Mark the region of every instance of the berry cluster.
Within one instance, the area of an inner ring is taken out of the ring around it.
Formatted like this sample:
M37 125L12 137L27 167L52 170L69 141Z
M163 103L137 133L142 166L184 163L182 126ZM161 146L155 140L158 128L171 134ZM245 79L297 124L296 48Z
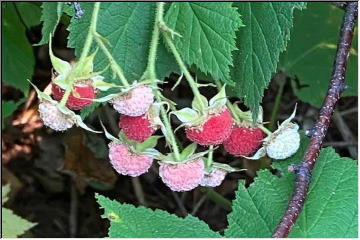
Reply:
M55 57L52 52L50 47L50 55L54 70L51 85L51 95L42 92L34 86L41 101L39 105L39 114L45 125L57 131L64 131L76 125L91 131L95 131L87 127L82 121L81 117L74 112L80 110L96 101L110 103L120 115L118 123L120 130L118 138L109 134L103 126L106 137L111 140L109 144L109 159L114 169L120 174L135 177L148 172L154 161L159 160L159 175L162 181L173 191L188 191L200 186L216 187L222 183L227 173L240 170L225 164L221 164L213 161L214 146L223 145L225 151L234 156L252 159L258 159L266 155L274 159L284 159L294 154L299 147L300 139L297 124L290 122L295 117L295 112L272 133L263 126L262 115L262 109L259 119L254 123L250 111L246 112L241 111L237 105L229 103L225 91L225 87L220 85L218 93L209 100L199 92L193 80L189 79L195 97L192 103L192 108L185 108L171 112L182 122L179 128L184 127L185 135L192 143L180 152L171 125L170 119L163 105L169 105L172 109L176 108L174 103L162 96L155 79L150 80L145 78L130 85L122 75L119 75L125 86L119 86L102 81L103 77L93 71L92 61L96 53L88 57L81 63L71 64ZM160 137L153 134L160 128L167 144L172 151L168 154L164 154L155 149ZM118 93L108 95L101 98L97 98L98 91L107 91L110 87L120 89ZM198 145L209 147L209 151L195 152Z

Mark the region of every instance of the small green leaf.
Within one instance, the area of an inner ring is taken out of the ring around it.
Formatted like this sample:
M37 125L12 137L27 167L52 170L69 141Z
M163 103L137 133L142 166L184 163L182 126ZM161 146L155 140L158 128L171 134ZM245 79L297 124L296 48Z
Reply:
M242 24L240 16L230 2L173 2L166 14L165 20L169 27L179 33L182 37L175 37L175 44L182 56L185 62L189 65L196 64L203 73L210 73L216 79L220 79L227 82L231 82L229 73L230 71L229 66L233 65L232 55L232 51L236 49L235 42L235 32Z
M9 209L2 207L2 237L7 238L16 238L20 236L25 233L25 232L31 228L36 225L36 223L32 223L16 215Z
M181 122L185 123L189 123L195 121L199 118L199 113L194 110L190 108L184 108L182 109L177 111L173 111L172 114L174 114Z
M116 201L111 200L103 196L96 194L97 201L104 210L103 217L109 219L110 221L109 237L114 238L174 238L172 237L181 238L189 237L194 238L220 238L221 236L217 233L209 229L208 225L193 216L189 215L185 218L180 218L175 215L170 214L162 210L153 210L141 206L137 207L127 204L122 204Z

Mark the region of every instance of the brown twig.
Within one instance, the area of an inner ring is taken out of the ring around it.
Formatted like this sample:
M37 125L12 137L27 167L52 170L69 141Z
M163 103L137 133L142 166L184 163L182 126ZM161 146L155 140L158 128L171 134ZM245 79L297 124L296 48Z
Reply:
M311 138L310 143L303 159L300 165L293 165L288 169L296 172L295 188L293 194L286 211L281 221L274 232L273 237L278 238L282 238L287 237L290 231L297 219L303 207L311 177L311 172L316 162L318 156L325 136L330 123L330 120L336 104L340 97L341 92L345 89L344 79L350 50L351 43L353 38L355 24L357 17L358 7L357 2L349 2L346 7L345 12L341 28L337 51L333 67L333 71L329 89L320 111L318 119L313 129L308 132L308 134Z

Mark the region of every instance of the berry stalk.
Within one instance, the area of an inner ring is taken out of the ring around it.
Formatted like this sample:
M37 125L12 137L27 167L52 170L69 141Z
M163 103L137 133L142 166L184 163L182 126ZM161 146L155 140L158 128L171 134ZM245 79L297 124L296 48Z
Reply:
M75 73L77 69L81 69L82 66L84 61L88 55L93 41L93 34L96 30L96 26L100 7L100 2L95 2L90 24L88 33L78 62L76 65L74 70L70 72L66 78L65 82L69 81L69 85L71 85L71 86L75 79L73 76ZM60 102L61 107L62 106L66 106L65 105L72 90L72 86L66 89L64 94Z
M214 146L212 145L209 146L208 158L206 160L206 164L205 168L210 168L213 162L213 158Z
M318 119L310 133L311 140L300 165L296 165L290 166L289 170L294 171L296 175L295 186L292 197L281 221L278 225L273 235L274 238L283 238L287 237L295 223L302 210L308 190L311 179L311 172L314 167L331 120L331 116L334 111L335 106L340 97L341 94L346 88L344 83L346 70L351 44L353 38L355 25L358 13L358 2L348 2L346 8L345 13L340 31L340 35L329 88L320 111Z
M165 3L163 2L158 2L157 5L155 21L150 47L147 67L141 79L150 79L154 88L154 94L157 102L162 102L161 95L157 87L156 76L155 64L156 58L157 48L159 40L159 25L162 20L164 11L164 7ZM169 119L165 110L162 105L160 108L160 114L165 127L167 133L166 137L172 148L176 160L179 161L180 159L179 147L178 147Z

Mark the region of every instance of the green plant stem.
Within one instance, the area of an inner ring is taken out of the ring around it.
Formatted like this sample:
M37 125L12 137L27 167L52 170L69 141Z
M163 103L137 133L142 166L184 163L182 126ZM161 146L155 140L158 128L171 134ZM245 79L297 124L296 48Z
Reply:
M65 78L66 83L68 79L69 81L69 85L72 86L73 82L75 79L73 76L77 70L81 68L83 64L84 61L88 55L93 41L93 34L96 30L96 26L100 7L100 2L95 2L91 20L88 33L86 38L85 41L79 60L75 66L75 70L74 68L68 75L66 80ZM65 92L60 102L60 106L65 106L65 105L72 90L72 87L68 87L65 91Z
M210 199L216 203L224 209L228 211L231 211L232 207L231 201L228 200L218 193L211 188L205 187L200 187L200 190L205 193L208 197Z
M118 65L108 49L102 40L100 35L96 32L93 32L94 36L97 43L105 55L108 59L110 64L110 66L112 69L117 75L121 81L124 87L129 87L130 85L123 72L123 71L119 65Z
M269 128L271 130L275 130L275 124L277 117L277 116L279 109L282 97L284 88L286 82L283 78L280 84L279 89L276 96L275 101L271 115L270 119Z
M157 5L155 21L150 47L148 61L146 70L143 75L141 79L147 79L151 80L154 88L154 93L157 103L162 101L160 93L157 87L155 66L156 56L159 39L159 24L162 18L164 11L164 2L158 2ZM180 155L179 148L177 144L175 136L171 126L170 121L165 110L161 105L160 110L161 117L164 124L165 129L167 133L166 137L171 146L176 160L179 161L180 159Z
M166 42L174 56L181 70L184 74L191 88L195 98L196 98L199 103L202 103L202 100L200 92L195 81L191 75L182 59L180 54L176 48L171 38L168 33L164 31L163 34L163 36Z
M213 150L214 146L212 145L209 146L208 158L206 160L206 168L210 168L213 162Z

